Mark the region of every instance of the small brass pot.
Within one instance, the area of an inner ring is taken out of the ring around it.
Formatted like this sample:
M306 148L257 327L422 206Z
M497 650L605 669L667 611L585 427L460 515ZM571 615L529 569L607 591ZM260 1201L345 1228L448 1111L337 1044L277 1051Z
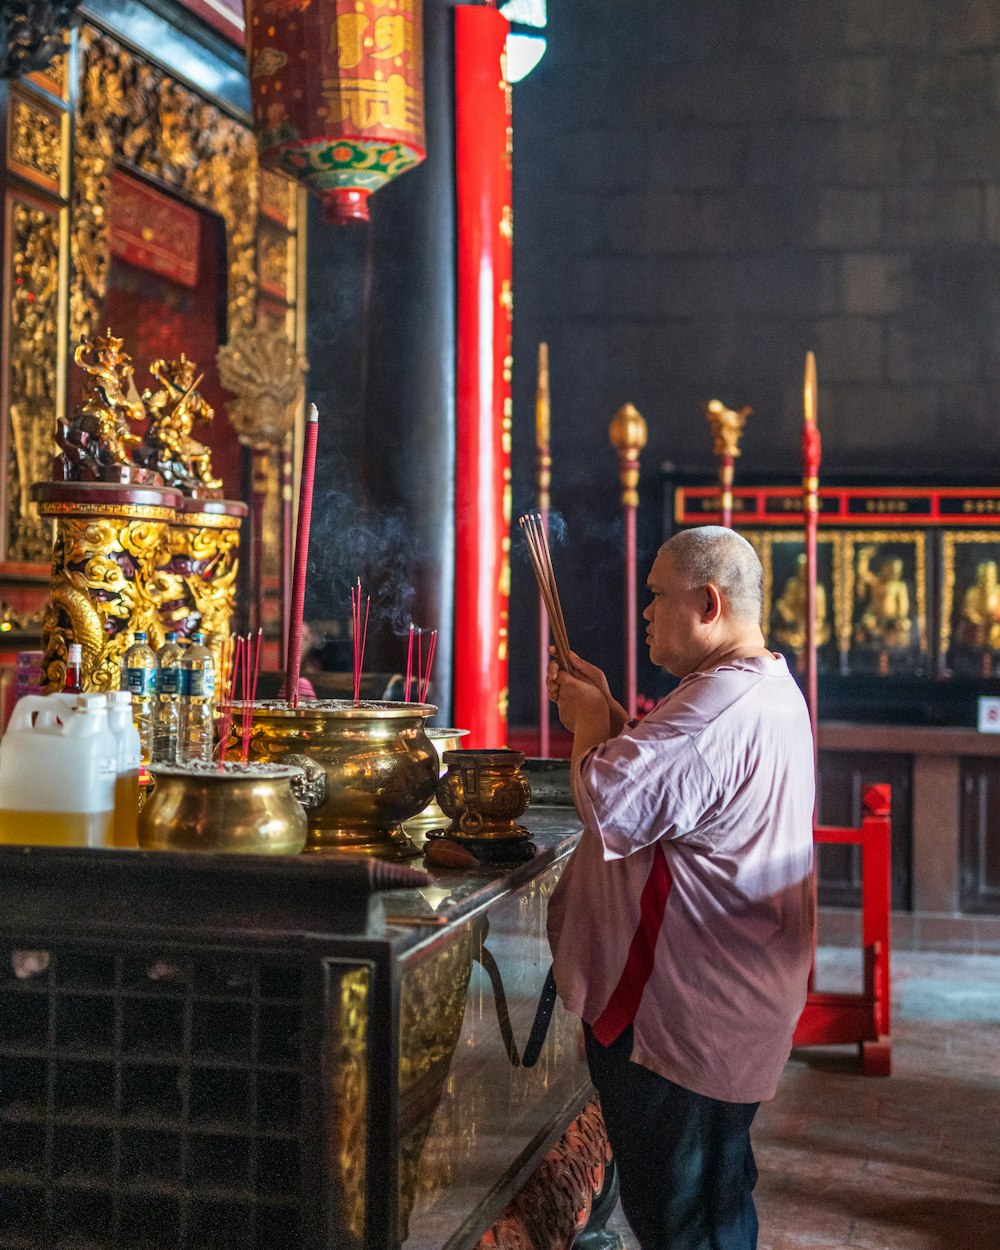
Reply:
M270 700L255 703L249 751L250 758L297 765L306 771L309 781L307 852L345 852L390 859L407 858L420 852L402 830L402 823L417 814L433 795L438 779L438 756L425 731L425 721L438 710L433 705L396 702L329 700L302 701L293 709L286 701ZM233 754L240 746L241 709L234 705L233 726L227 750Z
M439 805L435 794L428 804L415 816L406 823L406 830L411 839L418 845L422 845L426 837L426 830L446 824L448 818ZM443 758L445 752L460 749L461 740L471 732L463 729L431 727L425 730L434 747L438 757L438 770L439 782L447 771Z
M531 798L530 786L519 770L525 759L523 753L503 748L492 749L448 750L442 755L447 771L437 788L437 801L452 823L446 834L452 839L498 840L526 838L528 832L516 823L527 808Z
M299 854L303 849L308 831L305 812L292 791L292 783L302 778L301 770L288 766L227 762L223 764L149 765L156 784L140 812L138 823L138 844L143 849L271 854Z

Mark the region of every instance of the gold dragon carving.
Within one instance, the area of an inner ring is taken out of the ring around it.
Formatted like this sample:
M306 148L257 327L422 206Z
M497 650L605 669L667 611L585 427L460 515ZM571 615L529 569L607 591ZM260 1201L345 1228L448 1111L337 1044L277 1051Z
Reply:
M146 629L155 648L163 642L163 634L150 588L156 560L168 523L141 515L141 509L105 504L105 515L73 515L73 504L41 505L41 512L57 517L56 540L53 549L51 601L43 623L44 652L43 669L46 688L53 691L63 687L68 641L76 641L82 644L84 685L90 691L111 691L119 688L121 659L129 644L130 631Z

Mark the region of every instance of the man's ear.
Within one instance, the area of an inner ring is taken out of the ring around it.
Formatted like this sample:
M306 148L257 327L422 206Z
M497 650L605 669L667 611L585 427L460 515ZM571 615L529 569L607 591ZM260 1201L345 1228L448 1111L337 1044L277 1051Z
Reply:
M705 588L705 606L703 612L703 623L707 625L714 624L720 619L723 609L723 603L721 593L714 584L710 583Z

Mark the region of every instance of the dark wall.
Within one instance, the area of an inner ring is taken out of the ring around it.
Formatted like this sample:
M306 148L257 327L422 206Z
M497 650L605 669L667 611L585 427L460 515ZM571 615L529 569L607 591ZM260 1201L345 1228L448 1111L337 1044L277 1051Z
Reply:
M566 519L569 543L556 560L571 642L621 682L621 546L616 459L606 436L609 419L627 399L647 417L650 439L643 458L640 582L659 538L659 464L665 459L715 470L702 404L711 397L753 406L737 470L798 469L803 361L809 347L817 353L825 472L854 467L1000 471L1000 7L990 0L611 0L549 0L549 51L532 76L515 87L515 502L520 509L533 502L535 351L540 338L551 344L553 505ZM515 566L512 614L512 720L530 724L535 710L535 604L524 564ZM653 692L656 675L641 666L639 688Z

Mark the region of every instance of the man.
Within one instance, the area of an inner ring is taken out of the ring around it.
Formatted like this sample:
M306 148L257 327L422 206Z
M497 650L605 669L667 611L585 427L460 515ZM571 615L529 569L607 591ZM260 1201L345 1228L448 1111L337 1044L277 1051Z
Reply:
M564 725L573 733L573 795L585 829L549 905L549 926L556 984L566 1009L582 1016L591 1075L599 1094L620 1178L622 1207L644 1250L754 1250L758 1224L751 1191L757 1177L748 1132L759 1102L773 1096L804 1001L812 947L812 817L814 798L813 747L806 705L782 658L767 651L761 631L762 570L752 546L730 530L712 526L678 533L659 550L647 583L653 600L644 612L651 660L682 680L641 722L628 722L600 670L574 657L572 674L549 663L548 684Z

